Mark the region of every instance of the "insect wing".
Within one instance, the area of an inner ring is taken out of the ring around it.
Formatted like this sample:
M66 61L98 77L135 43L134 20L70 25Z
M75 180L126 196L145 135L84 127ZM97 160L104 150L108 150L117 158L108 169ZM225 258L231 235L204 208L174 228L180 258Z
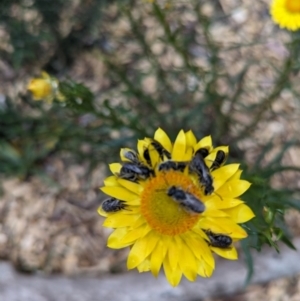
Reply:
M127 149L122 149L122 153L123 157L127 159L129 161L133 163L138 163L139 161L137 153L131 150Z
M171 186L168 190L167 192L168 196L172 197L175 201L179 202L186 199L186 194L182 189L175 186Z
M205 210L205 206L202 201L201 201L192 195L193 194L186 193L186 198L182 203L190 212L197 213L203 213Z

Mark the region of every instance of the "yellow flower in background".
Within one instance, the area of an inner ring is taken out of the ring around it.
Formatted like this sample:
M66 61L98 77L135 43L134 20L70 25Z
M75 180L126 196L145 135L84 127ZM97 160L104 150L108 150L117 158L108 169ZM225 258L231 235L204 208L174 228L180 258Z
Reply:
M59 92L59 83L57 79L49 76L50 75L43 71L40 78L32 78L27 87L27 88L32 94L34 100L45 100L48 102L52 102L54 98L59 99L57 100L63 101L65 100L64 96Z
M127 263L128 269L136 268L141 272L151 271L154 276L158 275L159 271L163 267L167 279L172 286L178 286L183 274L189 281L195 281L197 275L204 277L210 277L215 267L213 252L229 260L236 260L238 256L233 243L247 237L247 232L238 224L246 222L255 216L253 212L239 197L250 187L250 183L240 179L241 171L238 164L232 164L224 165L228 155L228 147L222 146L214 148L210 135L197 141L192 131L185 132L181 130L173 144L169 138L163 130L159 128L155 133L153 138L147 138L138 141L137 152L128 148L121 149L121 163L109 164L113 175L105 179L104 186L100 189L111 198L104 201L98 210L99 214L106 217L103 226L115 229L108 239L108 247L116 249L130 247Z
M274 0L271 5L271 14L273 21L277 24L282 28L285 28L289 30L294 31L300 28L300 0Z

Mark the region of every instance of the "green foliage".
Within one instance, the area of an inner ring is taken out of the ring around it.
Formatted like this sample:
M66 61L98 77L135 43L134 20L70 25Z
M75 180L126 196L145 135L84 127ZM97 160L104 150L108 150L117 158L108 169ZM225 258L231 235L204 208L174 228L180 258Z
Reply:
M94 106L94 96L92 92L86 87L83 84L77 83L71 81L67 82L65 81L59 83L59 89L64 97L65 97L65 101L63 102L66 106L72 110L83 113L88 112L86 113L91 112L93 113L95 111Z
M246 260L248 267L248 275L246 281L248 284L253 273L253 266L252 257L250 252L250 248L255 248L258 252L266 244L272 247L278 252L280 252L278 242L281 241L294 250L295 248L291 240L292 238L291 234L285 223L284 216L287 210L293 208L299 211L300 207L300 199L294 199L299 189L286 189L288 188L276 189L271 186L271 179L276 175L283 171L293 171L300 172L300 168L292 166L284 166L281 164L283 155L287 149L295 145L295 141L287 142L280 151L269 164L263 167L261 166L264 156L275 147L271 142L267 144L258 157L255 165L249 171L246 167L244 177L252 183L252 187L243 195L243 199L255 214L255 218L251 220L243 225L249 236L241 242L245 255Z
M298 167L283 164L284 155L291 147L300 146L296 136L279 144L271 139L257 145L258 151L254 162L247 164L247 148L242 146L246 137L255 141L259 123L271 121L272 106L284 91L289 91L297 97L298 91L289 79L300 70L299 36L292 34L286 46L288 54L278 66L270 62L265 62L274 74L272 86L259 95L255 102L247 101L247 96L252 92L249 86L249 74L254 66L260 63L256 57L241 60L241 67L233 73L226 59L246 47L252 47L257 42L251 42L247 45L224 45L213 38L212 27L218 22L228 23L228 16L221 12L215 4L213 17L208 17L202 10L205 1L191 0L168 10L155 2L151 4L138 1L116 1L116 6L110 1L97 0L76 2L72 1L27 1L17 0L5 3L0 22L9 37L9 42L13 52L0 48L0 52L7 63L16 68L24 68L36 64L59 78L59 90L64 97L64 101L56 99L51 105L34 101L23 93L17 101L7 96L0 110L0 173L7 176L16 175L25 178L35 173L42 173L48 156L67 153L77 162L88 163L89 171L100 162L111 162L115 160L120 147L133 146L137 138L151 136L157 127L163 128L173 138L180 129L192 129L198 138L211 134L215 145L230 144L230 154L232 162L242 162L244 172L243 177L252 183L252 187L243 197L257 217L243 225L250 236L241 243L249 269L249 280L253 264L249 248L260 250L265 243L279 251L278 240L294 248L284 218L286 211L291 208L300 209L299 191L296 187L274 188L271 180L287 171L300 172ZM78 57L87 51L94 54L105 66L105 76L110 83L95 95L85 84L63 77L74 65ZM162 34L151 40L145 34L148 28L144 18L149 18ZM121 38L115 38L112 25L121 20L128 25ZM66 21L70 29L67 34L61 29L64 14L70 9L73 16ZM187 10L192 14L194 22L187 22L182 16ZM165 62L169 51L176 59L177 64ZM278 153L271 159L267 158L275 149ZM24 17L25 13L33 16L29 21ZM154 83L152 88L146 83L148 79ZM159 51L154 51L154 44L159 45ZM245 116L249 117L249 122L244 123ZM35 62L38 54L41 62ZM196 59L200 59L205 63L201 64ZM20 14L13 14L14 9Z

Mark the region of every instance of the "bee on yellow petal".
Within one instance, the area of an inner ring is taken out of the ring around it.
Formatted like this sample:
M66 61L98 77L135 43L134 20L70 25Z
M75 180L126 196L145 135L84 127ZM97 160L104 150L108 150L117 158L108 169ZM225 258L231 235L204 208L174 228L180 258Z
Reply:
M40 78L32 78L27 87L27 88L32 94L34 100L44 100L50 103L52 102L54 98L55 98L61 101L64 101L64 96L60 93L59 88L59 83L57 79L53 77L49 76L49 74L43 71Z

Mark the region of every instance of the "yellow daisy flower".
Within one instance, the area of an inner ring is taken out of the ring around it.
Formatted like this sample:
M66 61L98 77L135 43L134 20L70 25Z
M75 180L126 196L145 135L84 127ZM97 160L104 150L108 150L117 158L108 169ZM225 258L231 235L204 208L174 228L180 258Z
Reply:
M60 93L58 89L59 87L59 83L57 79L49 76L49 74L45 72L42 72L41 77L32 79L31 80L28 85L27 88L32 94L34 100L45 100L48 102L52 102L54 98L56 98L61 101L65 100L64 96Z
M294 31L300 28L300 0L274 0L271 5L271 14L273 21L277 24L282 28L285 28L289 30Z
M233 243L247 237L247 232L238 224L246 222L255 216L253 212L239 197L250 187L250 183L240 179L241 171L238 164L232 164L224 165L228 152L228 146L213 147L210 135L197 141L192 131L185 132L181 130L173 144L169 138L163 130L159 128L155 133L153 138L147 138L138 141L137 152L128 148L121 149L121 163L110 164L110 169L113 174L104 180L104 186L100 190L112 197L103 202L97 212L106 218L102 226L115 229L108 239L108 247L116 249L130 247L127 263L128 269L136 268L141 272L151 271L153 275L157 276L162 266L169 283L173 286L178 285L183 275L190 281L194 281L198 275L205 277L210 277L215 267L213 252L227 259L236 260L238 255Z

